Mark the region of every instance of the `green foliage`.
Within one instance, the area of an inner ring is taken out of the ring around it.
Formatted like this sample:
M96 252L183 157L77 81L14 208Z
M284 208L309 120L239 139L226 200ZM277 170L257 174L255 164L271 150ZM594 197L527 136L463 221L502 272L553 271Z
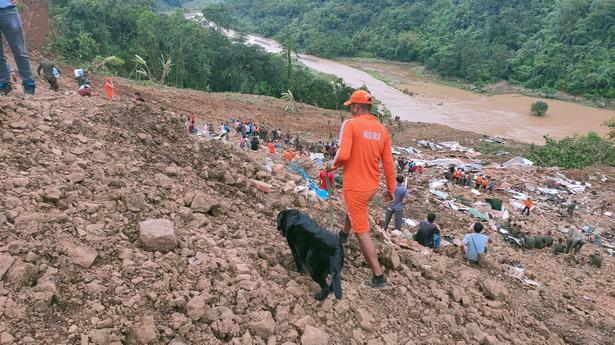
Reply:
M112 69L116 69L120 68L125 64L124 60L115 56L101 57L103 56L96 56L89 65L86 69L93 73L97 73L101 72L108 73Z
M537 101L533 103L532 104L530 109L532 114L538 116L544 116L546 113L549 107L547 103L542 101Z
M473 83L492 82L501 79L519 82L528 87L549 90L562 90L573 94L595 97L615 98L615 0L376 0L368 1L330 0L261 0L227 0L227 8L240 28L279 38L288 34L296 36L298 48L323 56L373 56L402 61L418 61L442 75L464 79Z
M173 86L211 91L251 93L279 97L281 93L291 89L297 101L333 109L340 109L344 100L348 98L352 90L339 79L334 79L314 73L282 56L269 54L260 48L238 44L213 29L185 19L180 11L165 15L154 13L156 1L149 0L53 0L52 5L52 16L54 27L50 48L75 64L88 63L102 56L112 56L127 63L112 65L119 75L147 80ZM223 15L226 9L209 4L205 9L219 9L218 14ZM184 2L172 0L166 3L176 6Z
M609 129L608 137L612 140L615 140L615 119L611 119L607 121L603 124L603 125Z
M285 102L284 109L286 112L290 112L294 113L298 111L297 110L293 93L289 90L286 91L281 94L281 99Z
M218 26L222 27L227 28L232 24L232 19L230 13L228 9L225 5L217 3L212 4L208 4L203 8L202 12L205 17L209 20L215 22Z
M601 137L595 133L591 132L585 136L580 136L568 137L558 141L549 137L545 137L546 143L544 146L534 146L530 148L527 158L543 166L555 166L567 168L580 168L593 165L600 165L615 166L615 148L613 143Z

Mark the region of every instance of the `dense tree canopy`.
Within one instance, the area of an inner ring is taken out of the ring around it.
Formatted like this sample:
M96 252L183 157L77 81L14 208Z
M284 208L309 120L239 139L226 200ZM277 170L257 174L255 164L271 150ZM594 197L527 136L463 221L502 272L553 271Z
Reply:
M55 0L51 3L54 26L51 48L69 60L78 63L91 61L97 56L117 56L127 62L116 71L121 75L133 77L136 66L133 60L136 55L142 57L149 67L152 77L158 80L163 73L162 56L166 62L170 57L172 64L165 83L174 86L203 90L251 93L280 97L282 91L291 90L295 96L296 100L330 108L340 108L343 101L348 98L351 91L341 80L318 75L297 64L289 65L283 56L268 54L262 49L233 42L219 32L184 18L180 11L169 15L154 13L155 2L150 0Z
M307 51L324 56L376 56L393 60L422 62L431 69L444 75L460 78L476 83L491 82L502 79L520 82L526 86L550 91L563 90L574 94L615 98L615 1L611 0L330 0L227 0L227 4L239 27L269 36L292 37L297 45Z

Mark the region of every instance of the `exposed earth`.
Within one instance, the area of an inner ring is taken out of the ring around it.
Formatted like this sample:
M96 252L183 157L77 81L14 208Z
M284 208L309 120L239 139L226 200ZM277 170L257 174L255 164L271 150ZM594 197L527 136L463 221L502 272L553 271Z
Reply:
M477 219L467 213L450 209L449 202L466 203L492 215L485 223L492 241L488 268L467 265L454 244L436 252L393 237L379 227L384 214L383 200L376 198L371 207L372 230L391 288L376 292L363 285L370 275L354 238L346 248L342 300L314 301L317 286L310 278L296 272L289 248L276 229L276 212L291 206L308 213L323 225L329 224L328 211L334 209L332 232L340 229L342 217L339 195L324 203L308 193L294 192L306 181L287 170L279 154L270 157L262 147L258 152L241 150L236 135L227 143L188 135L183 119L192 110L198 117L198 124L227 121L232 117L258 121L309 141L326 141L336 136L343 113L299 104L297 113L286 113L279 99L239 94L215 94L138 84L115 78L118 95L112 102L101 97L102 75L94 78L95 96L87 99L76 94L76 83L64 77L60 79L61 93L51 93L41 81L35 98L23 99L19 91L0 99L0 340L0 344L170 344L174 345L205 344L373 344L615 344L615 314L614 263L605 246L588 243L578 256L552 254L551 248L528 249L512 246L494 229L506 222L467 188L447 184L440 188L451 196L444 202L428 190L430 181L440 178L444 168L428 164L425 174L409 182L412 198L406 217L421 221L429 211L436 212L443 234L459 241ZM485 136L433 124L403 122L389 127L396 146L421 148L420 160L459 159L464 163L478 163L497 180L495 194L511 211L510 216L527 235L565 238L566 231L591 226L607 245L615 235L615 169L599 167L577 170L531 168L520 170L499 168L503 158L479 156L448 150L434 151L418 146L418 141L455 141L469 148L478 144ZM31 48L42 49L49 27L43 2L25 0L24 25ZM558 172L585 184L585 191L575 195L558 188L555 198L539 192ZM530 217L522 217L513 208L509 188L535 196L538 208ZM562 210L562 200L577 200L577 213L571 220ZM314 178L317 168L305 157L297 162ZM135 91L141 92L147 104L138 106L129 101ZM600 268L590 264L590 255L599 252L604 259ZM524 277L509 275L513 267L524 267ZM266 167L266 157L274 159L271 173ZM28 16L28 10L42 15L38 20ZM61 66L67 76L70 67Z
M11 344L529 344L614 344L615 324L614 265L605 247L587 243L579 256L553 255L550 249L517 249L492 230L486 232L494 241L489 254L490 269L467 265L453 245L438 253L393 239L376 225L384 215L383 200L376 199L371 207L372 228L391 288L380 292L363 286L370 275L354 238L347 247L343 279L344 298L338 301L331 296L321 304L312 298L318 287L309 277L296 273L289 248L276 229L275 215L285 207L297 207L326 226L329 204L294 190L306 182L286 169L278 153L271 173L266 169L264 148L256 152L240 150L236 135L227 143L203 140L188 134L182 120L187 111L194 111L200 122L217 123L233 117L255 120L317 142L337 134L341 113L300 104L296 114L283 112L283 102L273 98L233 94L210 94L187 90L134 85L120 78L115 81L120 96L109 102L99 94L87 99L75 94L75 82L61 78L61 93L55 95L40 83L37 97L23 100L18 93L0 99L0 193L0 344ZM615 171L611 168L594 168L578 171L532 168L525 170L501 169L484 162L484 170L499 180L495 195L507 203L511 198L504 186L535 195L540 211L524 218L511 210L511 216L529 234L562 238L565 228L592 225L596 233L613 240L615 220L604 213L613 212ZM454 211L429 192L428 182L441 176L444 168L428 166L424 175L409 183L413 200L406 216L421 221L429 210L436 212L444 234L460 240L476 219L464 212ZM417 140L456 141L471 147L483 136L436 125L404 123L391 129L397 146L417 146ZM536 190L559 172L592 185L575 196L559 190L563 197L578 200L577 216L572 220L561 215L559 201L550 201ZM422 149L422 159L453 158L471 161L463 152ZM461 186L442 187L452 196L462 196L471 204L484 200ZM525 267L525 276L540 284L532 287L507 274L512 265ZM604 260L600 269L589 264L589 254L601 252ZM134 91L140 91L148 103L135 106L129 99ZM308 158L298 161L313 177L317 171ZM342 216L336 207L333 232L340 228ZM496 215L484 225L503 223ZM103 83L98 77L93 84L98 91Z

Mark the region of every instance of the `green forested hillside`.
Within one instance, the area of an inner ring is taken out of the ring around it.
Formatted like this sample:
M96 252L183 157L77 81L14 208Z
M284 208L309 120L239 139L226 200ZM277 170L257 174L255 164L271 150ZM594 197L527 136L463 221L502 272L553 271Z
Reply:
M86 66L98 56L117 56L126 62L114 68L119 75L153 79L159 82L164 78L164 84L201 90L225 91L260 94L278 97L287 90L292 90L296 100L328 108L340 108L352 90L340 80L332 80L327 77L316 74L298 64L290 64L283 56L268 54L262 49L233 42L217 31L185 19L179 11L170 15L155 13L156 1L150 0L53 0L51 4L54 29L49 47L71 62ZM136 54L147 63L147 76L135 72L138 67L146 69L135 61ZM171 63L166 72L163 61Z
M578 95L615 98L615 0L327 0L228 0L226 4L237 26L290 42L309 52L324 56L373 56L402 61L418 61L442 75L460 78L476 83L491 82L503 79L519 82L528 87L550 91L561 90Z

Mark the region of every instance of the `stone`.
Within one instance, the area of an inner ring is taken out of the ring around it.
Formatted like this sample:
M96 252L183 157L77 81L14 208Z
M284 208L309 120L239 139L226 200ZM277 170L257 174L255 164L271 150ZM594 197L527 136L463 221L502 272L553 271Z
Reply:
M272 315L269 311L259 311L251 314L250 317L251 320L248 324L248 328L251 334L259 336L265 340L275 333L275 322Z
M62 195L61 191L58 188L50 187L44 190L43 198L47 201L55 203L55 202L59 201Z
M99 329L91 330L88 334L91 341L97 345L108 345L109 343L109 339L113 330L108 328L106 329Z
M401 264L401 261L399 256L395 250L389 249L385 251L384 256L384 264L387 268L396 270L400 268Z
M98 255L97 251L91 248L82 245L78 245L68 236L58 236L57 240L59 245L64 249L73 264L75 264L84 268L89 268L92 266Z
M12 335L5 331L0 334L0 344L3 345L9 345L14 343L14 338Z
M364 309L361 308L356 311L356 315L359 323L361 327L362 328L366 330L371 330L373 327L374 320L371 314L368 310Z
M164 219L157 219L140 222L138 226L139 232L139 238L146 250L154 251L167 252L176 248L177 244L177 240L175 234L175 229L173 224L170 220Z
M465 325L465 326L467 334L474 340L479 342L482 341L486 334L485 333L481 328L480 326L475 323L469 323Z
M165 175L173 177L178 175L180 171L179 167L178 167L174 165L169 165L171 166L167 166L164 170L164 173Z
M27 286L31 286L37 281L39 277L38 270L37 266L24 262L20 260L16 260L7 272L4 278L7 285L15 288L19 288Z
M201 294L191 298L186 305L186 316L191 319L196 321L200 319L204 316L207 311L208 307L207 302L207 295Z
M486 335L482 340L480 343L480 345L496 345L501 343L495 336L491 335Z
M158 338L155 320L153 316L144 316L141 320L133 325L133 329L136 339L139 344L149 344L154 342Z
M271 176L268 172L264 171L258 171L256 174L256 179L262 181L267 181L271 180Z
M19 120L15 122L13 122L9 125L11 129L18 129L20 130L25 129L28 127L28 123L23 120Z
M271 193L272 191L272 185L268 183L261 181L253 179L249 179L250 183L255 189L265 193Z
M173 179L172 179L166 175L162 174L156 174L155 176L155 180L158 186L159 186L166 189L170 189L174 184L174 183Z
M2 279L4 275L9 269L11 267L15 260L11 255L6 254L2 253L1 255L0 253L0 280Z
M220 207L220 203L213 197L209 195L202 193L197 193L191 203L190 207L193 212L206 214L214 212L215 209Z
M318 328L308 325L307 324L301 337L301 345L327 345L329 342L329 335L324 331Z
M85 174L76 172L78 173L73 173L68 176L68 178L69 182L74 184L77 183L83 182L85 179Z
M505 300L508 295L508 290L503 284L492 279L487 279L479 283L480 287L483 292L488 299L495 300Z
M133 192L122 195L122 201L128 210L134 212L144 211L147 207L147 205L144 194L139 192L131 193Z

